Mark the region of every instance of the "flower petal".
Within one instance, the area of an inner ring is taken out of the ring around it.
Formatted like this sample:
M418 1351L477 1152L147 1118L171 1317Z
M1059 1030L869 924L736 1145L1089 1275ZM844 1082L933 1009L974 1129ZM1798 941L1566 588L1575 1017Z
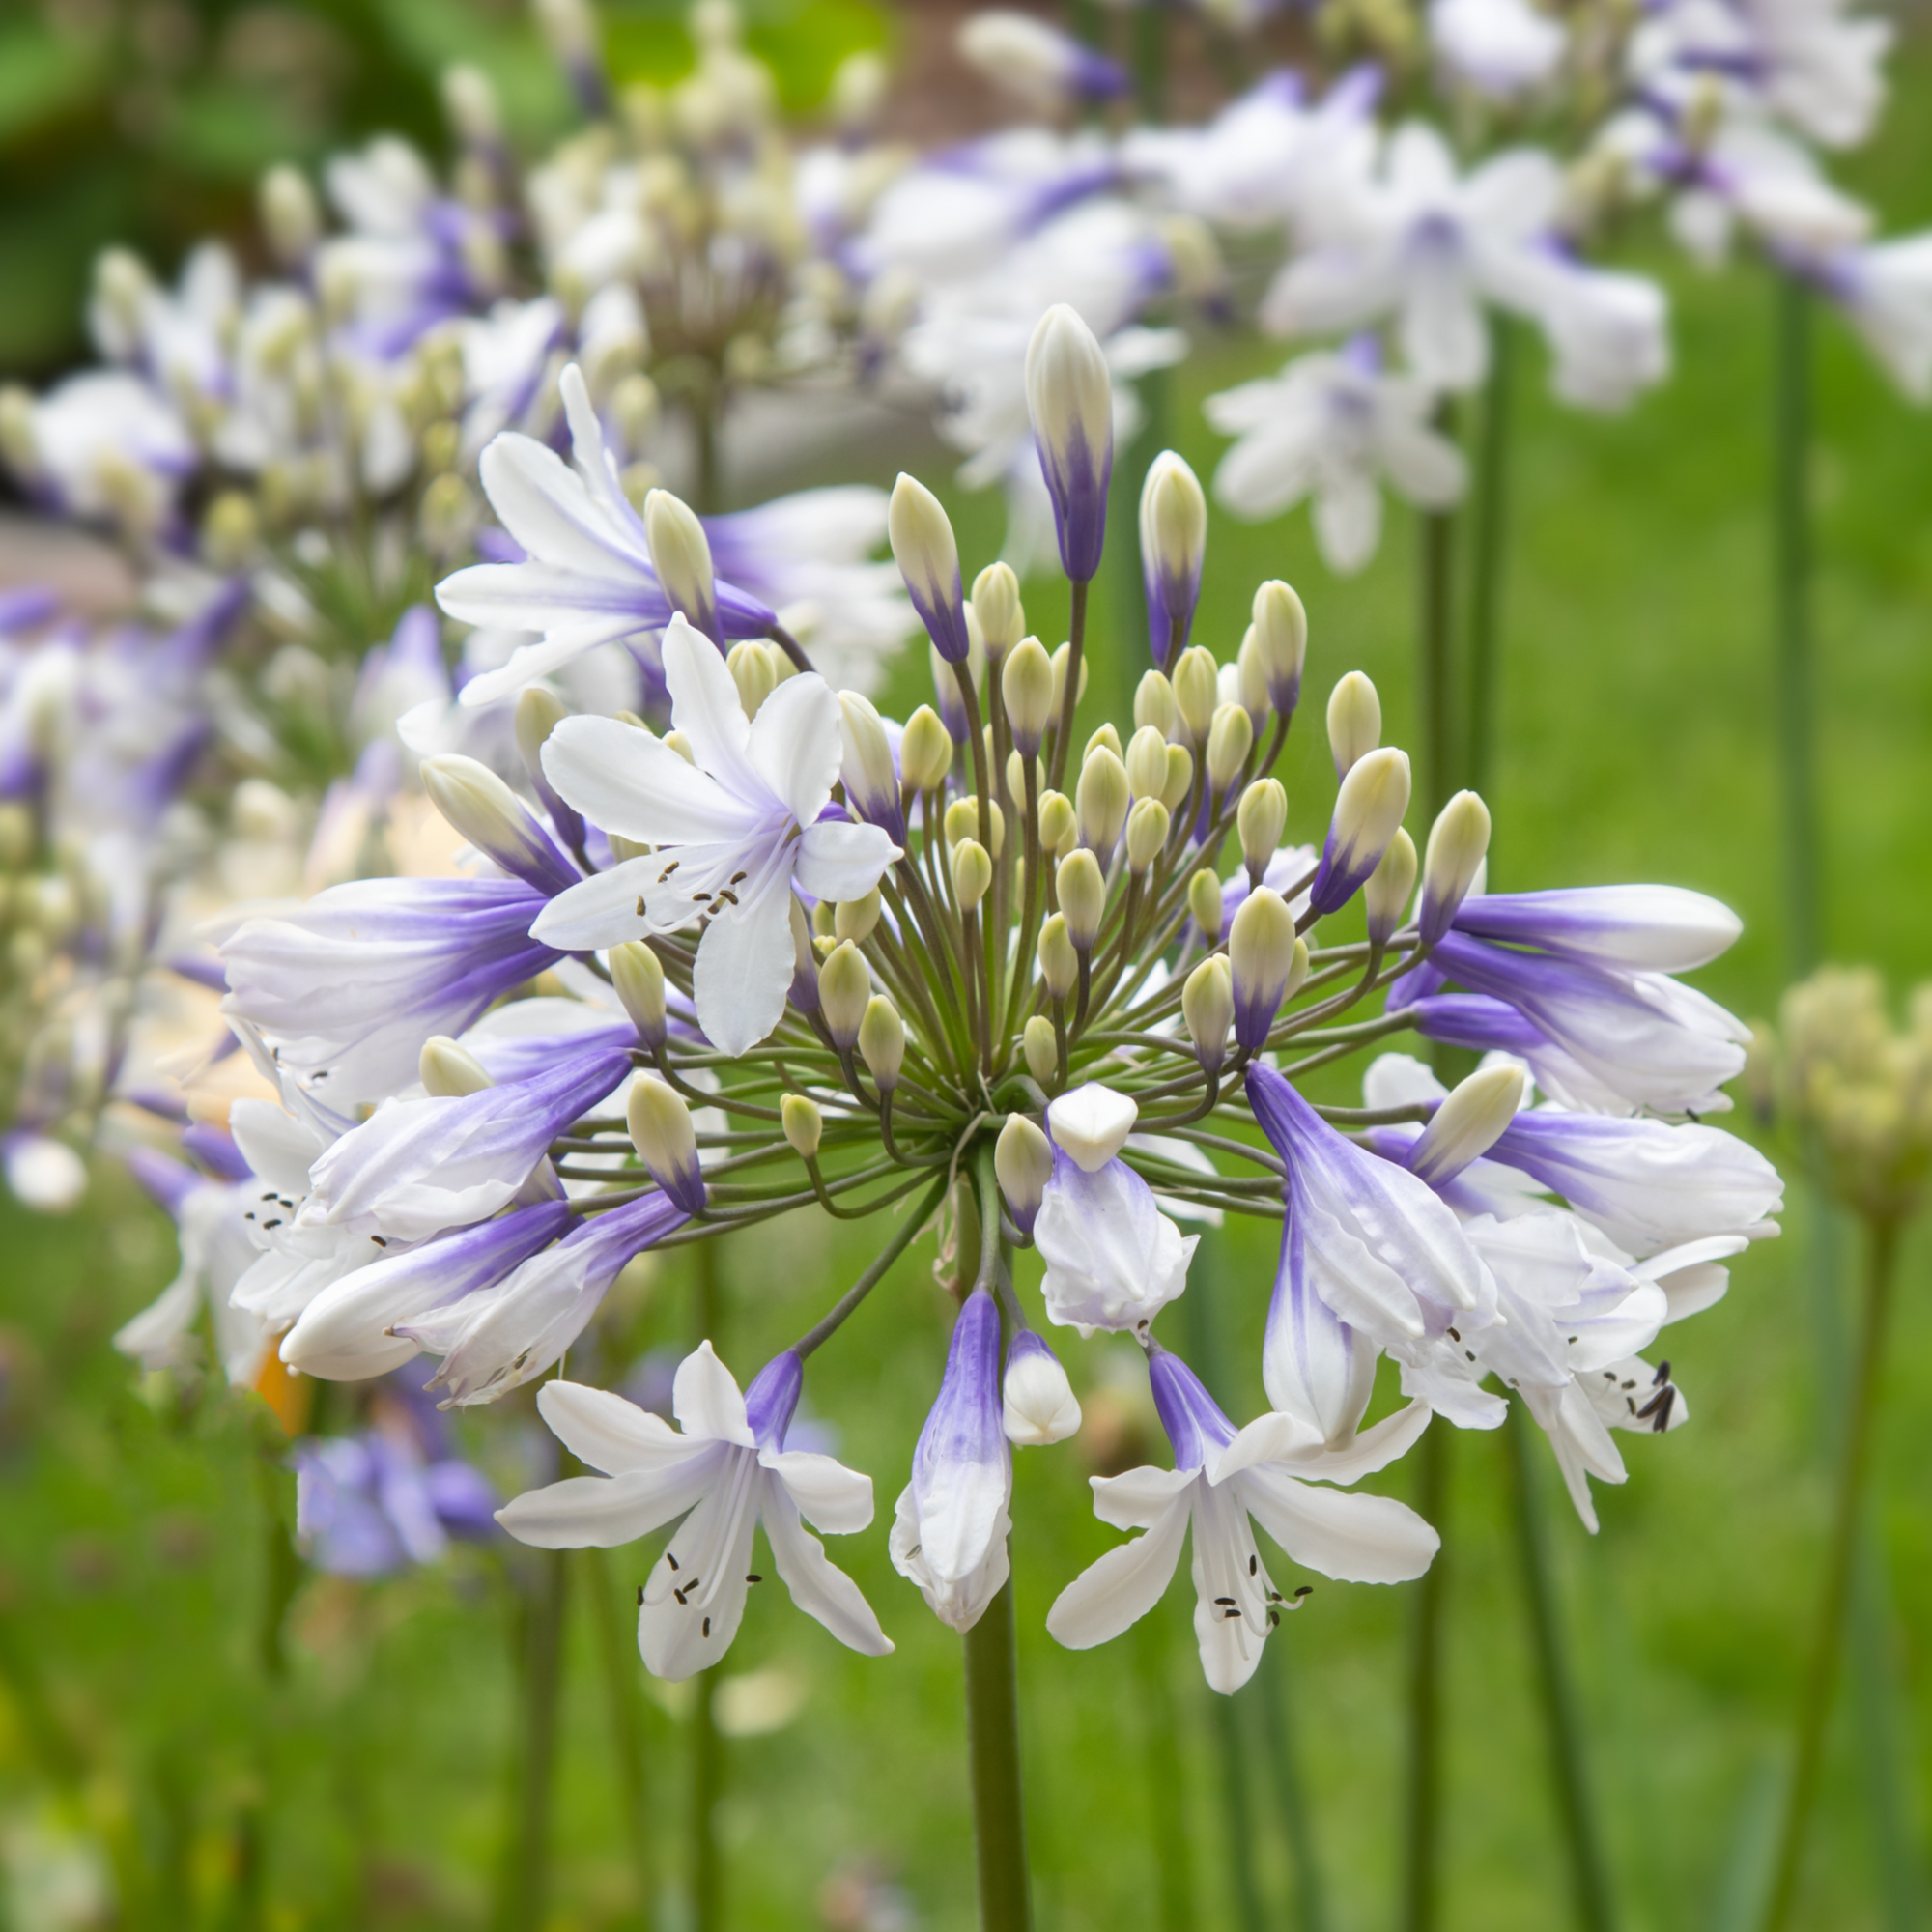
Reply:
M571 1478L518 1496L497 1513L497 1520L513 1537L535 1548L614 1547L634 1542L693 1508L715 1481L722 1454L713 1443L700 1443L689 1448L683 1458L653 1470L632 1470L618 1475Z
M873 1489L871 1477L844 1466L831 1456L802 1451L783 1451L763 1455L763 1465L784 1489L801 1514L829 1534L851 1534L867 1528L873 1517Z
M607 832L652 844L696 844L732 838L759 823L757 811L651 733L611 718L581 716L561 720L545 742L541 761L552 785L567 802Z
M694 1439L677 1434L665 1419L612 1392L554 1379L541 1385L536 1403L545 1423L571 1453L591 1466L611 1475L655 1469L693 1452Z
M1409 1580L1425 1572L1440 1545L1436 1531L1406 1505L1389 1498L1308 1486L1275 1468L1256 1467L1235 1478L1241 1502L1293 1560L1343 1581L1390 1582Z
M1105 1553L1063 1591L1048 1612L1046 1628L1067 1649L1089 1649L1116 1637L1154 1607L1173 1576L1190 1515L1188 1500L1180 1496L1160 1515L1145 1534Z
M716 1438L752 1448L756 1443L749 1422L744 1397L730 1371L720 1361L707 1338L680 1363L673 1381L672 1411L688 1436Z
M888 833L878 826L828 819L807 825L798 843L793 874L801 889L815 898L842 903L864 898L900 854Z
M1120 1529L1150 1528L1179 1497L1182 1496L1199 1477L1198 1469L1164 1469L1146 1465L1115 1476L1089 1478L1094 1498L1094 1513L1100 1520Z
M863 1655L885 1656L895 1649L855 1582L827 1559L821 1543L806 1531L788 1492L776 1478L767 1477L762 1518L775 1564L797 1607L820 1622L837 1639Z
M764 782L801 825L810 825L829 800L842 761L843 737L838 700L823 678L812 672L787 678L770 693L752 723L747 745L749 758Z
M767 1037L781 1018L797 961L788 915L791 897L781 863L768 868L764 879L746 885L740 903L711 921L700 942L694 976L694 991L699 1027L721 1053L739 1055Z

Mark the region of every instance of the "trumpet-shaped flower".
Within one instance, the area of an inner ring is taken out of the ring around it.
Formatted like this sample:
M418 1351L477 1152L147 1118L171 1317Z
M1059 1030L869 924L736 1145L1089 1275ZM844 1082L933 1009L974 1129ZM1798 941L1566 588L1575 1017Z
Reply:
M680 1429L611 1393L558 1380L546 1384L537 1399L544 1419L567 1449L603 1476L571 1478L513 1499L497 1518L514 1537L540 1548L614 1547L636 1541L681 1515L685 1517L639 1593L639 1644L646 1667L657 1677L679 1680L721 1661L735 1638L756 1573L752 1570L753 1531L762 1524L778 1572L797 1605L855 1651L877 1657L893 1649L856 1585L826 1559L822 1545L804 1528L802 1518L834 1534L864 1530L873 1514L871 1480L825 1456L782 1447L803 1379L800 1360L789 1352L773 1359L744 1393L705 1341L679 1366L672 1406Z
M585 880L551 901L531 928L533 936L571 950L607 947L707 920L693 980L698 1023L715 1046L735 1056L768 1036L781 1015L796 963L789 910L794 883L814 897L842 903L863 898L900 853L885 830L825 813L843 757L838 696L815 673L788 678L749 720L736 685L718 651L680 617L672 618L663 643L674 724L694 752L696 769L666 744L616 720L580 717L561 721L544 745L543 765L554 789L601 829L658 848Z

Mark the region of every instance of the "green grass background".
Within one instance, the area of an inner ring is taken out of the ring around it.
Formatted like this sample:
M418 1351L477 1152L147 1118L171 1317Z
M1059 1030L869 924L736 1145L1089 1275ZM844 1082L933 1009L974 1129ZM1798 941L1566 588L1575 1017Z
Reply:
M53 1806L113 1850L128 1925L232 1925L237 1817L268 1792L270 1926L458 1927L487 1923L510 1788L514 1552L480 1552L364 1590L311 1582L295 1605L289 1684L266 1692L258 1660L265 1517L254 1405L211 1392L191 1409L144 1400L107 1338L171 1273L168 1227L104 1170L81 1212L52 1223L0 1205L0 1820ZM1634 878L1688 883L1738 906L1747 935L1699 983L1747 1015L1772 1011L1783 979L1768 589L1769 284L1747 265L1706 278L1659 259L1675 301L1673 380L1623 419L1583 419L1545 400L1540 350L1524 359L1494 810L1498 877L1513 888ZM1536 1449L1621 1919L1634 1932L1720 1928L1785 1747L1822 1548L1826 1493L1814 1320L1801 1270L1808 1207L1795 1190L1785 1238L1742 1260L1726 1302L1667 1338L1695 1420L1666 1440L1624 1437L1631 1483L1599 1495L1603 1534L1583 1534ZM904 1887L923 1925L953 1932L975 1920L958 1647L890 1567L884 1533L944 1357L950 1307L926 1275L921 1249L812 1366L808 1401L877 1487L874 1529L833 1544L899 1646L888 1661L853 1659L772 1592L757 1593L728 1668L783 1667L809 1687L797 1722L729 1746L721 1821L733 1928L810 1925L825 1876L867 1859ZM1927 759L1932 738L1932 466L1926 429L1831 318L1819 329L1819 689L1831 954L1914 981L1928 966ZM1040 1925L1062 1932L1156 1926L1152 1838L1162 1819L1184 1828L1195 1926L1229 1927L1229 1806L1179 1584L1144 1640L1070 1656L1041 1629L1053 1594L1115 1538L1091 1518L1080 1443L1017 1457L1014 1550L1028 1809ZM1463 1435L1454 1460L1445 1924L1477 1932L1538 1932L1570 1920L1498 1437ZM1290 1724L1336 1927L1391 1925L1398 1864L1404 1632L1413 1594L1320 1579L1238 1704L1270 1924L1293 1925L1289 1861L1261 1726ZM1230 656L1258 579L1288 576L1311 611L1310 697L1285 763L1293 829L1318 838L1333 792L1319 707L1335 675L1360 666L1382 691L1390 740L1413 743L1411 526L1399 514L1370 573L1340 582L1316 559L1303 515L1253 529L1215 515L1197 639ZM1928 1744L1924 1641L1932 1627L1932 1365L1925 1243L1910 1238L1875 1473L1908 1820L1922 1840ZM579 1573L572 1609L554 1824L554 1931L637 1923L612 1776L608 1714ZM798 1333L862 1264L867 1238L804 1215L727 1248L721 1349L744 1378ZM1840 1724L1800 1918L1835 1929L1878 1925L1870 1825ZM1911 43L1885 134L1843 172L1901 229L1932 219L1932 62ZM1256 1344L1274 1262L1269 1228L1235 1227L1189 1292L1214 1296L1240 1402L1260 1403ZM1172 384L1172 437L1205 476L1217 453L1199 398L1281 359L1280 349L1208 338ZM646 1709L656 1842L672 1924L689 1788L682 1725L655 1701ZM464 1424L476 1454L510 1488L540 1454L533 1409L519 1400ZM626 1346L689 1345L691 1283L682 1264L658 1273ZM1109 593L1099 604L1092 713L1138 677ZM992 505L956 504L969 571L998 543ZM1069 1341L1065 1353L1083 1391L1129 1343ZM1027 597L1035 629L1062 635L1065 591L1041 582ZM614 1552L614 1585L629 1595L650 1552ZM1171 1700L1179 1747L1162 1749L1150 1714ZM893 690L901 710L923 695L917 664Z

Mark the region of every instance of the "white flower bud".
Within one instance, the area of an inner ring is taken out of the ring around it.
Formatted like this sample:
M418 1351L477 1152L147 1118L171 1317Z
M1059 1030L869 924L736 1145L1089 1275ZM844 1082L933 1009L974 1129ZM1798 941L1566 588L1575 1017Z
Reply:
M837 944L818 970L818 991L821 1012L835 1044L842 1051L854 1046L872 990L867 965L856 947L848 941Z
M892 1092L898 1082L906 1051L906 1037L903 1022L893 1001L880 993L869 999L859 1030L858 1044L860 1055L882 1094Z
M1167 748L1167 780L1161 797L1171 813L1179 810L1189 796L1192 788L1194 770L1193 753L1184 744L1170 744Z
M1064 642L1051 654L1054 676L1051 715L1055 721L1061 716L1064 706L1068 665L1070 658L1070 642ZM1091 663L1084 653L1079 668L1077 688L1075 694L1075 707L1083 700L1088 687Z
M1138 1107L1132 1096L1096 1082L1089 1082L1057 1097L1048 1108L1048 1123L1053 1142L1086 1173L1096 1173L1121 1152L1138 1119Z
M494 1085L491 1077L474 1056L453 1039L438 1034L426 1041L419 1054L419 1076L427 1094L440 1097L462 1097L487 1090Z
M900 744L900 771L905 789L911 794L937 790L951 771L954 753L953 742L934 709L922 705L913 713L906 725Z
M1130 810L1126 826L1126 848L1128 870L1136 876L1143 876L1159 857L1167 842L1171 822L1167 810L1157 799L1146 798L1137 802Z
M1305 660L1308 628L1305 610L1297 594L1284 582L1269 580L1257 588L1252 606L1252 632L1259 667L1266 686L1270 705L1284 719L1292 714L1298 700Z
M1238 700L1248 712L1258 733L1264 724L1271 708L1265 668L1257 639L1256 627L1250 623L1237 652L1236 670L1236 688Z
M1104 748L1113 753L1116 757L1124 758L1122 744L1118 731L1111 722L1105 722L1091 734L1082 753L1083 760L1097 749Z
M776 686L778 679L772 654L760 640L745 639L733 644L725 656L726 667L731 674L747 718L753 718Z
M1237 831L1250 882L1257 886L1280 845L1285 829L1288 803L1284 786L1275 779L1265 778L1253 782L1243 791L1236 816Z
M1026 787L1027 760L1017 749L1009 753L1005 776L1006 792L1017 810L1024 812L1027 796ZM1047 789L1045 762L1037 756L1032 759L1036 797L1043 796Z
M671 608L713 642L723 640L716 609L715 574L709 543L699 519L683 501L667 490L653 489L645 497L642 514L652 565Z
M446 754L424 759L419 767L424 789L445 820L473 845L508 871L524 876L563 868L561 860L526 807L497 775L476 760L458 754Z
M1216 954L1196 965L1182 987L1182 1016L1203 1071L1213 1075L1224 1063L1235 1009L1231 965L1226 955Z
M943 506L928 489L907 473L900 472L889 503L888 531L894 556L914 606L938 654L951 666L966 661L970 647L956 539Z
M993 876L993 860L977 838L966 838L953 846L952 857L952 875L954 893L963 911L971 912L977 909L990 888Z
M1072 802L1059 791L1048 790L1040 796L1038 835L1042 849L1060 858L1066 857L1078 838L1078 822Z
M1023 1055L1029 1071L1037 1082L1044 1087L1056 1077L1058 1069L1058 1043L1052 1021L1043 1014L1036 1014L1029 1019L1023 1031L1022 1045Z
M1488 1151L1514 1121L1524 1097L1524 1077L1520 1065L1513 1062L1498 1061L1466 1077L1439 1105L1408 1153L1410 1169L1432 1185L1445 1183Z
M995 1144L995 1173L1010 1217L1023 1233L1030 1233L1054 1168L1054 1150L1045 1133L1024 1115L1009 1114Z
M971 600L989 660L997 663L1026 636L1024 612L1017 577L1009 565L998 560L982 569L975 580Z
M1063 1366L1043 1340L1030 1330L1021 1330L1009 1347L1002 1387L1003 1429L1009 1440L1018 1446L1045 1446L1066 1439L1077 1432L1082 1421L1081 1409Z
M1166 787L1168 767L1166 740L1161 731L1150 724L1137 729L1128 745L1124 763L1130 791L1135 799L1162 798Z
M667 1037L665 980L661 963L655 952L644 942L631 941L610 949L609 959L613 987L642 1042L653 1051L662 1046Z
M1253 724L1240 704L1229 702L1219 705L1213 715L1207 751L1209 789L1218 799L1240 775L1253 745Z
M1306 947L1295 935L1293 914L1284 900L1269 888L1252 889L1236 912L1230 930L1229 949L1237 1041L1251 1052L1261 1051L1298 969L1305 975Z
M557 724L569 715L566 707L548 688L540 684L530 684L519 695L514 714L514 734L522 761L534 779L542 776L541 750Z
M876 885L860 900L838 903L835 909L834 931L837 939L863 945L879 923L882 911L880 889Z
M1064 913L1055 912L1043 923L1037 943L1037 952L1041 978L1053 999L1065 999L1077 984L1078 955L1070 936L1067 920Z
M1208 531L1208 505L1195 472L1179 454L1169 449L1156 456L1146 472L1139 508L1139 533L1153 654L1165 664L1184 642L1198 597Z
M1126 771L1120 757L1103 745L1093 750L1082 764L1074 797L1082 842L1092 850L1110 858L1117 844L1131 802Z
M1418 865L1414 844L1406 831L1398 825L1381 858L1362 888L1369 940L1377 946L1384 946L1398 927L1416 880Z
M1411 784L1408 755L1395 747L1367 752L1350 765L1338 792L1321 875L1313 893L1317 910L1325 913L1346 900L1379 862L1406 811Z
M1170 673L1181 729L1196 749L1204 745L1211 728L1214 712L1219 700L1217 665L1210 651L1196 645L1180 653Z
M1378 696L1371 680L1361 671L1350 671L1338 681L1331 695L1327 711L1327 732L1338 779L1346 776L1355 763L1380 745L1381 714Z
M1015 746L1026 755L1036 755L1053 717L1055 680L1052 662L1037 638L1024 637L1009 649L1002 670L1002 696Z
M842 745L841 779L848 807L868 822L879 824L902 843L903 826L899 777L882 719L870 700L855 692L839 693Z
M321 236L322 218L314 193L304 175L290 165L277 165L263 175L258 191L260 218L273 255L283 267L294 268L305 263Z
M1042 470L1053 504L1063 565L1069 579L1090 582L1097 569L1104 542L1105 506L1113 455L1113 405L1110 374L1103 349L1088 325L1071 306L1062 303L1051 306L1037 323L1026 353L1025 378L1028 408Z
M461 64L445 69L440 80L444 110L462 142L472 147L492 147L501 139L501 116L496 90L482 71L472 65Z
M1137 729L1152 727L1165 739L1171 736L1179 717L1172 686L1164 672L1151 668L1142 676L1134 696L1133 719Z
M627 1103L627 1125L639 1157L665 1194L691 1212L703 1205L703 1190L697 1158L694 1122L685 1101L665 1081L644 1073L633 1080Z
M1455 795L1436 817L1427 842L1423 891L1419 922L1422 940L1431 945L1447 931L1459 907L1474 886L1485 860L1492 828L1490 812L1480 795L1466 789Z
M802 1159L810 1160L816 1157L822 1139L823 1119L821 1110L809 1096L787 1093L781 1100L781 1127L786 1140Z
M1196 870L1189 883L1187 898L1190 916L1210 945L1218 943L1225 914L1225 904L1221 881L1211 869L1204 867Z
M942 820L943 835L949 847L955 847L964 840L977 837L980 826L980 804L976 795L953 800L948 807ZM991 857L997 860L1004 848L1004 814L997 802L988 805L991 838Z

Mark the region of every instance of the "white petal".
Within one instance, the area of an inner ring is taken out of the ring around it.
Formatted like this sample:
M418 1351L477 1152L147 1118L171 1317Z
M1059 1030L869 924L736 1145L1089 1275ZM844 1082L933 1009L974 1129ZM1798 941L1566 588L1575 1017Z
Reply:
M867 1528L873 1517L873 1489L871 1477L846 1467L830 1456L801 1451L781 1451L762 1456L763 1465L784 1489L805 1518L829 1534L851 1534Z
M626 861L606 871L593 874L549 900L531 925L532 936L561 951L596 951L640 937L652 927L646 916L639 914L638 905L662 873L665 862L654 855Z
M705 772L697 771L655 735L614 719L583 716L562 719L545 743L542 757L545 775L565 800L605 831L649 844L699 844L730 838L760 823L754 806L734 796Z
M1320 1430L1297 1415L1269 1411L1243 1428L1208 1467L1209 1480L1217 1486L1258 1463L1271 1463L1320 1449L1322 1439Z
M865 897L900 854L888 834L879 826L827 820L807 825L798 841L793 874L800 888L813 897L842 904Z
M656 1469L694 1452L694 1440L676 1433L666 1420L612 1392L553 1378L538 1390L537 1405L545 1423L570 1452L583 1463L610 1475Z
M770 693L752 724L747 748L749 758L769 789L779 797L801 825L810 825L827 803L841 765L843 741L839 704L829 685L813 672L787 678Z
M1406 1505L1389 1498L1307 1486L1274 1469L1255 1468L1235 1479L1238 1495L1256 1520L1293 1560L1345 1582L1395 1582L1412 1579L1425 1572L1440 1545L1436 1531Z
M1325 476L1316 495L1313 513L1316 534L1324 561L1340 575L1352 575L1368 565L1378 546L1382 521L1381 497L1372 478L1360 471L1337 471Z
M1199 1470L1168 1470L1146 1465L1112 1477L1090 1477L1094 1499L1094 1513L1101 1521L1122 1529L1148 1528L1160 1519L1177 1498L1183 1497L1200 1478Z
M776 1479L768 1478L762 1519L776 1566L797 1607L817 1620L841 1642L863 1655L884 1656L895 1650L858 1587L847 1575L829 1562L819 1541L805 1530L786 1491Z
M1062 1592L1047 1614L1046 1629L1065 1648L1090 1649L1122 1634L1154 1606L1173 1576L1189 1518L1189 1503L1183 1498L1173 1502L1145 1534L1107 1552Z
M748 801L775 795L753 766L747 754L751 728L735 683L718 648L680 614L674 614L663 637L661 650L666 680L671 696L673 724L691 745L698 766L714 776L724 787Z
M483 452L478 469L483 487L505 528L533 558L595 577L636 576L642 562L591 498L582 479L550 449L524 435L507 433L497 438Z
M1291 1474L1344 1485L1378 1471L1406 1454L1427 1428L1433 1414L1427 1402L1416 1400L1344 1443L1333 1447L1321 1446L1287 1459Z
M713 1444L703 1444L687 1452L682 1460L651 1471L635 1470L614 1476L571 1478L521 1495L497 1512L497 1521L518 1540L537 1548L614 1547L634 1542L693 1508L716 1480L723 1454Z
M763 888L710 923L700 942L694 976L694 993L699 1026L716 1048L728 1055L742 1054L768 1037L781 1018L796 963L789 916L791 895L782 876L744 888L748 895L761 883Z
M755 1447L742 1393L734 1378L717 1356L708 1338L681 1361L673 1381L673 1413L688 1436L717 1438L748 1447Z
M639 1612L639 1649L647 1670L662 1679L676 1682L723 1660L737 1633L747 1602L761 1473L753 1457L733 1458L734 1467L687 1519L651 1573ZM688 1592L681 1603L677 1591Z

